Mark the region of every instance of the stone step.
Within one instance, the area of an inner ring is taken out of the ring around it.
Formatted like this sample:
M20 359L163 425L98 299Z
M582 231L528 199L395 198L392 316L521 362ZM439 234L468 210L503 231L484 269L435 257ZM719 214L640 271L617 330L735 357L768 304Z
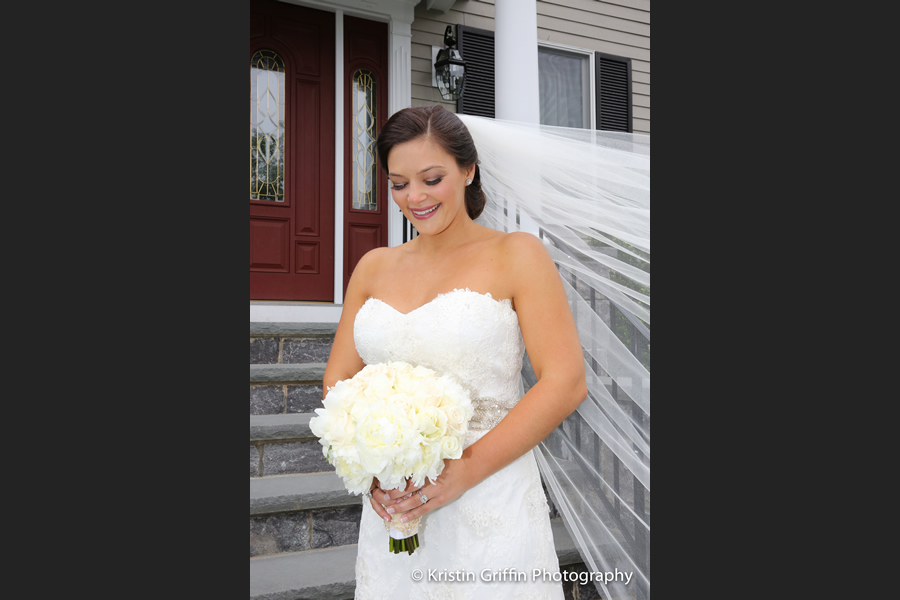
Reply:
M268 384L277 383L317 383L321 385L327 363L323 362L316 363L292 364L250 364L250 383L264 383Z
M362 515L362 505L339 508L308 510L250 517L249 539L250 543L250 558L356 544L359 538L359 528Z
M326 599L341 600L353 598L355 589L355 562L359 546L354 544L323 549L250 559L250 598L256 600L313 600ZM581 563L581 558L562 521L558 519L551 521L557 554L561 568Z
M333 338L317 338L313 339L307 338L300 339L294 338L250 338L250 364L297 364L314 362L327 362L333 345Z
M270 477L250 480L250 557L343 545L355 542L358 538L363 498L348 493L339 477L334 472ZM557 554L568 564L579 561L578 553L569 537L555 531L554 536L557 541ZM562 524L557 517L550 522Z
M273 476L280 476L300 474L334 473L334 467L328 463L323 454L322 447L317 440L259 443L250 445L250 455L249 478L265 478Z
M321 380L316 383L289 384L283 383L270 383L250 384L250 415L265 415L311 413L317 408L322 408L322 385Z
M327 362L337 327L337 323L250 323L250 364L291 364Z
M339 478L333 473L296 475L250 480L250 558L353 544L357 543L362 509L362 497L348 494Z
M322 452L322 447L309 428L309 420L316 415L310 412L301 414L290 414L250 416L250 465L249 476L253 478L292 474L334 472L334 467L327 462Z

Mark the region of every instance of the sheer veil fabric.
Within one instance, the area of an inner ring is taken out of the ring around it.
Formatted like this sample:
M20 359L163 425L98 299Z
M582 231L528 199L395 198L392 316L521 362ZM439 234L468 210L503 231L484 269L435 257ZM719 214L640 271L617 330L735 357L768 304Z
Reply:
M644 135L526 124L458 114L468 128L479 152L481 183L488 202L477 222L500 231L527 231L540 236L559 269L583 348L589 395L576 411L534 450L537 462L554 502L589 571L608 574L595 585L604 598L615 600L650 598L650 139ZM524 390L536 381L526 362L522 375Z

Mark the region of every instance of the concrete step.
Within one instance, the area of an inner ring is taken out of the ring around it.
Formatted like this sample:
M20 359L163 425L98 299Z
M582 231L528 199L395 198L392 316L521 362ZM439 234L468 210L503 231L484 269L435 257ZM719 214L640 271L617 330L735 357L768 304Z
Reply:
M250 442L256 442L278 440L282 441L287 440L316 439L309 428L309 420L317 415L313 413L302 413L300 414L289 414L250 416Z
M297 337L304 338L327 337L335 337L338 323L305 323L283 322L250 322L250 337Z
M250 480L250 516L322 508L334 508L350 506L361 506L361 496L351 495L345 488L341 479L333 472L257 478Z
M355 587L355 564L358 545L346 545L332 548L250 559L250 598L256 600L313 600L326 599L341 600L353 598ZM551 522L558 559L561 567L578 564L582 561L573 542L561 520L557 519Z
M317 363L289 364L250 364L250 383L316 383L321 384L327 363L321 362Z
M357 552L357 545L352 545L267 557L250 559L250 598L256 600L344 600L353 598L355 589L355 564Z
M327 462L322 452L322 447L309 428L309 420L316 415L310 412L301 414L290 414L250 416L250 461L249 476L252 478L307 473L334 472L334 467Z

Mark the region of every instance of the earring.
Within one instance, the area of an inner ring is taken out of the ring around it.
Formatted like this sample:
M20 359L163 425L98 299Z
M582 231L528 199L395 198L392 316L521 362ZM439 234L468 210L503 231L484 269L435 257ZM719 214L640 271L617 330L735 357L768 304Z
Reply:
M466 184L467 186L471 184L473 180L471 179L466 179Z

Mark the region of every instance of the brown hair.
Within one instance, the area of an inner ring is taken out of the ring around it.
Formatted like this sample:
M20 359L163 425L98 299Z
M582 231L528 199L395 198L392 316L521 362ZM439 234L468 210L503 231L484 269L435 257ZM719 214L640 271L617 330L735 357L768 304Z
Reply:
M390 151L395 145L411 141L423 137L433 140L455 159L458 166L465 170L475 164L475 171L472 183L465 188L465 204L468 215L473 219L477 218L485 207L485 196L481 186L478 154L473 140L467 128L456 115L446 110L440 105L426 107L406 108L395 113L382 128L376 144L378 159L385 172L389 173L387 158Z

